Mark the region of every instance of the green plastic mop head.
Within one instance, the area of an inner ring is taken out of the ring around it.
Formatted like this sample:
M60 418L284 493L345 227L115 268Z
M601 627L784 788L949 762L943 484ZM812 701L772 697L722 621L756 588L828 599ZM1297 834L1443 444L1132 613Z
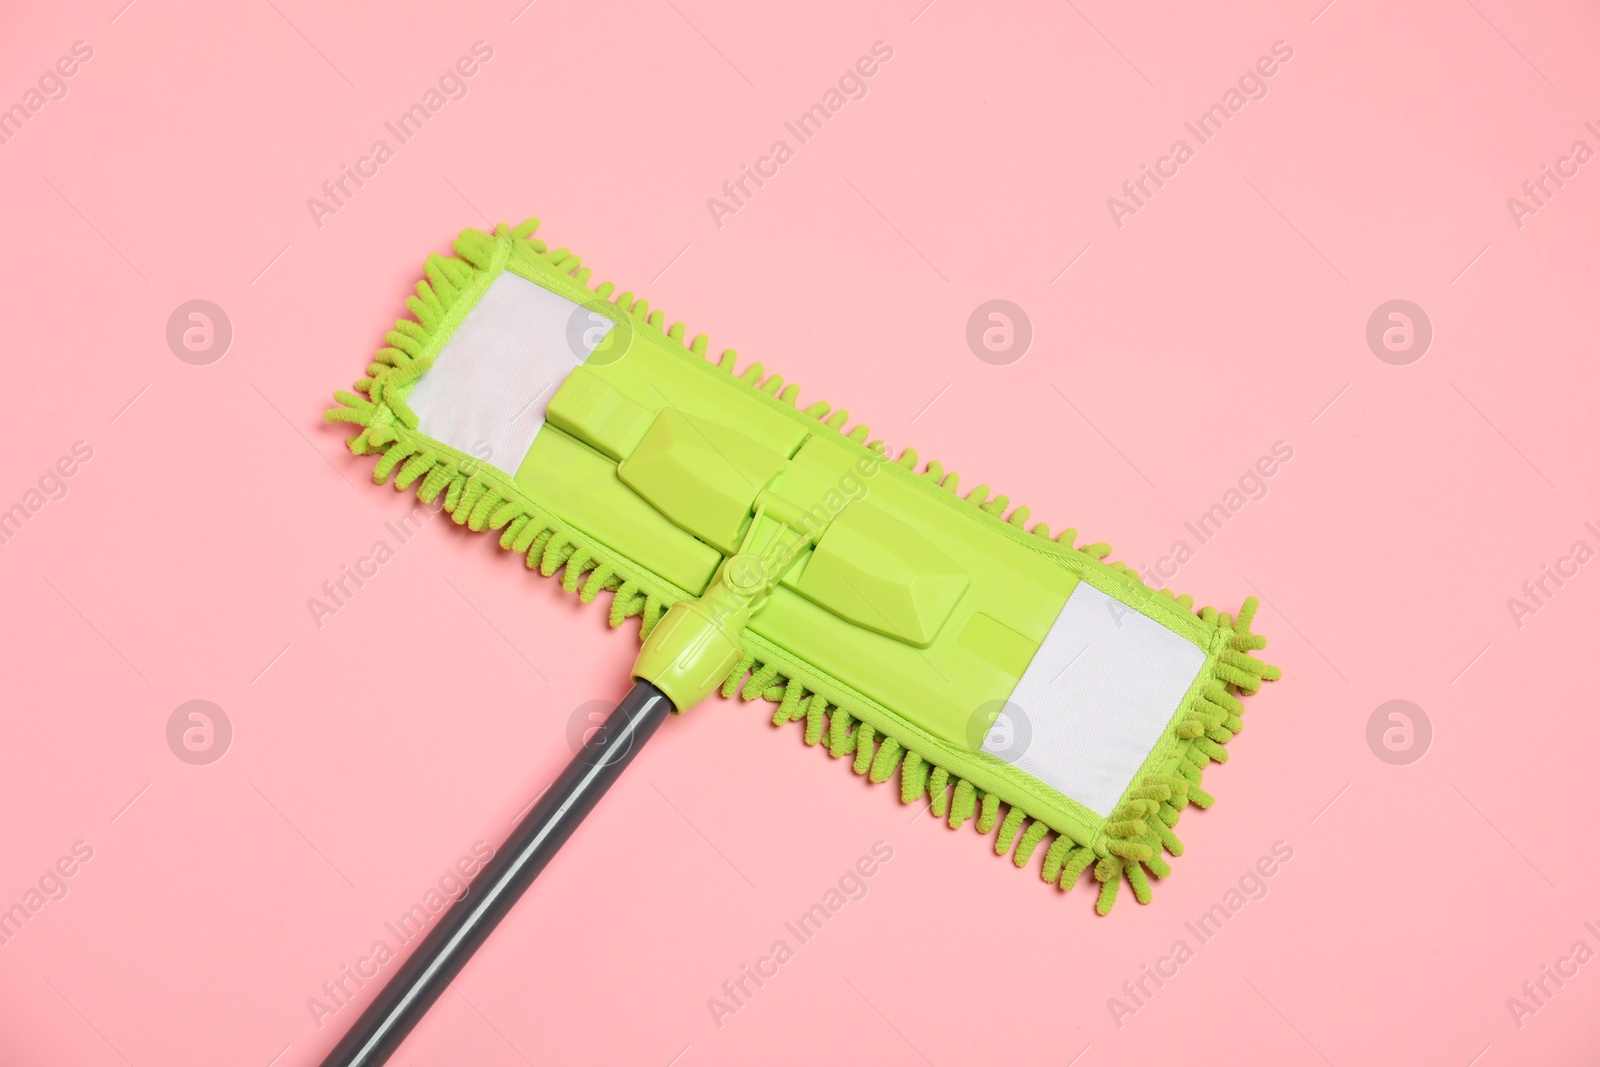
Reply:
M379 455L373 479L443 504L458 524L500 531L500 543L588 602L608 591L613 627L637 615L643 648L636 671L684 710L712 690L775 702L774 723L802 722L805 736L877 783L899 774L903 803L922 800L954 829L970 820L1021 868L1042 849L1042 876L1067 890L1090 867L1101 886L1096 910L1108 913L1125 879L1141 903L1183 848L1172 830L1187 804L1211 805L1201 774L1240 729L1241 700L1281 673L1254 655L1267 641L1249 630L1257 601L1247 600L1236 616L1149 588L1102 543L1078 545L1076 529L1052 533L984 485L957 496L957 475L907 449L896 456L827 402L797 407L798 388L754 362L739 371L733 350L709 362L706 342L609 282L589 288L590 270L565 248L549 250L529 223L461 233L453 257L430 256L409 306L415 318L399 321L363 377L326 419L357 424L352 452Z

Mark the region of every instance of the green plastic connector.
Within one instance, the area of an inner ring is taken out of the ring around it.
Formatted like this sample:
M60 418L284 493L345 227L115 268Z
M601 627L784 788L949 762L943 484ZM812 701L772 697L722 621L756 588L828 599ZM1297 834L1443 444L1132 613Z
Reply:
M649 681L666 694L680 713L697 704L719 687L742 659L741 637L752 617L766 604L769 594L799 550L807 543L806 537L781 524L765 523L758 511L738 552L728 558L705 593L697 600L676 603L645 640L633 668L633 677ZM758 531L763 531L764 548L760 551L751 550Z
M633 667L633 678L649 681L666 694L680 713L699 703L719 687L741 658L740 638L760 598L769 587L759 558L741 553L730 558L705 594L697 600L674 604L645 641Z

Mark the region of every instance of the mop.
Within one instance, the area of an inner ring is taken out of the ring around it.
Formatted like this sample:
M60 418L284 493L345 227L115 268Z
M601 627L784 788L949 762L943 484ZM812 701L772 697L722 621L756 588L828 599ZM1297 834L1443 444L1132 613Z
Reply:
M1042 879L1067 891L1088 871L1099 887L1095 910L1109 913L1124 883L1141 904L1183 847L1173 830L1187 805L1211 806L1201 775L1241 728L1242 696L1281 674L1255 655L1267 642L1253 631L1254 597L1233 615L1148 586L1102 542L1082 543L1075 528L1056 533L983 483L962 494L957 474L907 448L897 453L826 401L800 406L798 386L729 350L710 360L707 340L609 282L590 287L591 270L566 248L549 249L533 221L460 234L452 256L430 255L408 306L363 376L325 417L354 427L350 450L378 457L373 479L442 506L458 525L499 534L499 543L588 604L605 595L613 628L637 618L641 646L628 693L324 1063L344 1067L383 1063L658 726L713 694L772 703L774 725L790 724L874 783L898 778L903 803L923 802L953 829L970 822L1021 869L1038 857Z

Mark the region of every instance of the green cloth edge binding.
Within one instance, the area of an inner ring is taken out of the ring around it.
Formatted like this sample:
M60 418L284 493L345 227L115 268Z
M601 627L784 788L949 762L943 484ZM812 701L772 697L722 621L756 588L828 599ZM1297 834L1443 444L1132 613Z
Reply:
M432 504L442 491L452 520L473 530L502 529L500 543L549 576L562 569L562 587L590 603L603 589L613 592L610 626L640 615L642 641L671 604L690 594L618 555L546 512L509 475L415 431L418 419L403 399L496 276L507 269L579 302L606 301L636 324L635 337L674 351L699 368L741 380L772 407L809 424L820 421L940 499L1074 572L1077 576L1192 641L1207 654L1204 666L1115 809L1105 818L989 753L956 748L752 632L744 634L745 655L722 687L723 695L777 702L773 724L803 720L807 745L823 741L834 758L854 754L854 771L882 783L901 770L903 804L929 796L931 812L955 829L971 817L982 834L1000 824L995 850L1023 868L1048 835L1057 835L1045 853L1041 877L1068 890L1091 865L1101 887L1095 910L1108 914L1125 878L1141 904L1151 900L1148 873L1162 878L1171 872L1160 853L1180 855L1183 847L1172 831L1187 803L1209 808L1214 799L1200 786L1205 766L1228 759L1224 746L1242 727L1239 693L1250 694L1282 672L1252 655L1267 639L1250 631L1258 601L1248 597L1236 617L1207 606L1194 613L1192 597L1148 589L1135 569L1106 559L1112 548L1103 542L1074 547L1075 528L1052 539L1045 523L1024 529L1030 510L1020 505L1004 516L1010 500L980 485L964 498L956 495L959 476L931 460L919 472L914 448L892 460L864 423L844 432L849 412L821 402L797 409L798 388L754 362L738 373L732 348L711 364L704 333L685 346L685 324L666 326L664 313L605 282L591 290L580 257L533 237L540 221L531 218L514 228L465 229L454 242L455 257L429 255L408 307L415 319L399 320L352 393L339 390L325 420L364 427L346 442L355 455L382 452L373 477Z

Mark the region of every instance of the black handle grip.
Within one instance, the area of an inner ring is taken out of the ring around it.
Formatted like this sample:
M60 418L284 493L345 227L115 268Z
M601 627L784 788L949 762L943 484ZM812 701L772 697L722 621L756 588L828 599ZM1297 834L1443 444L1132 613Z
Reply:
M385 985L348 1032L322 1063L322 1067L377 1067L386 1061L550 860L673 708L666 695L646 681L637 681L598 731L517 825L510 837Z

